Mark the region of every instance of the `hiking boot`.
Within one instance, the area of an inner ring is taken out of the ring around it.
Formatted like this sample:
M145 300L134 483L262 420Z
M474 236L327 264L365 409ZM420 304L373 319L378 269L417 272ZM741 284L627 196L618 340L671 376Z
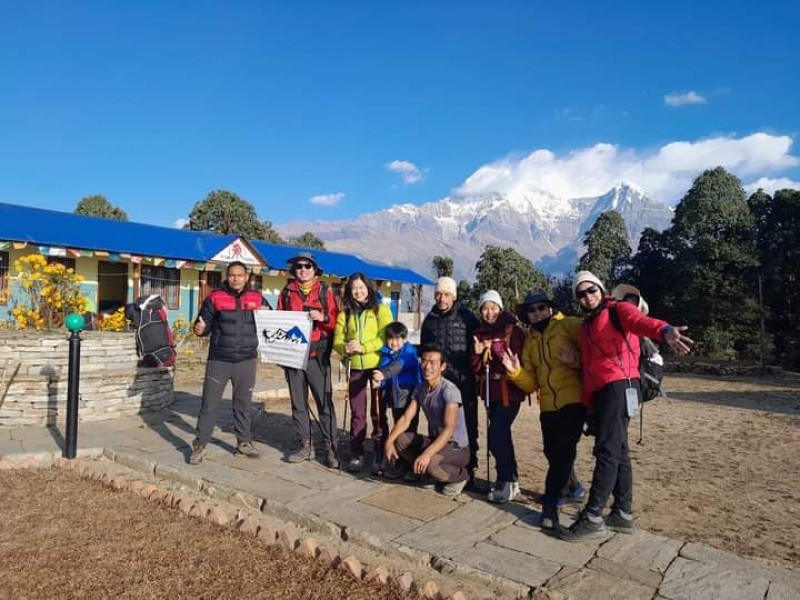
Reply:
M591 514L584 510L579 515L576 521L567 529L561 528L559 531L559 536L563 541L572 542L580 542L598 539L604 539L607 535L607 531L602 517L589 516Z
M632 515L626 516L617 510L613 510L609 515L605 517L605 526L609 529L616 532L626 534L632 534L636 532L636 527Z
M289 453L285 458L285 461L291 463L300 463L311 459L312 449L310 440L301 440L298 446L294 451Z
M384 470L384 476L385 478L394 480L403 478L407 474L406 472L405 465L399 460L394 463L395 464L390 464L388 468Z
M557 505L551 504L545 504L542 508L540 526L542 530L549 532L553 532L557 530L559 526L559 513Z
M352 457L347 464L345 468L348 472L360 472L364 465L364 459L362 455L358 457Z
M199 465L203 460L207 452L207 446L204 444L194 443L192 447L192 452L189 458L189 464L194 465Z
M442 495L449 497L456 497L460 495L464 489L468 482L468 480L463 480L463 481L447 483L443 485L441 491Z
M579 482L576 487L568 493L559 499L558 503L559 505L568 504L581 503L585 496L585 490L584 486Z
M333 469L337 469L340 467L340 463L333 448L329 444L325 451L325 455L323 460L323 464L327 467Z
M413 472L410 468L402 477L404 481L414 484L418 484L422 481L422 477Z
M378 461L374 461L372 466L371 473L378 477L383 477L388 469L386 461L382 460Z
M261 456L260 452L256 449L254 444L250 441L239 443L236 448L235 455L240 456L244 456L248 458L258 458Z
M506 503L514 499L519 493L519 486L517 482L498 482L498 486L493 489L489 492L487 497L490 502L501 504Z

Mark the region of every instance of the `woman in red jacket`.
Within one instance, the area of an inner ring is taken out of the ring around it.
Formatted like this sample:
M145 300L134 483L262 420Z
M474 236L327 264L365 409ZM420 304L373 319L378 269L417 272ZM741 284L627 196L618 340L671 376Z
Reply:
M590 271L578 271L573 283L573 292L586 318L580 336L582 375L582 399L592 419L595 438L594 454L596 462L588 501L578 518L569 529L562 529L559 536L566 541L580 541L605 537L607 528L624 533L633 533L635 529L632 512L633 482L627 431L630 418L639 410L639 336L663 340L678 354L688 353L694 341L680 333L687 327L674 327L663 321L646 316L630 303L616 301L607 295L602 282ZM614 496L611 512L604 520L602 512L610 495Z
M510 381L502 361L506 350L519 356L524 345L526 335L518 325L515 316L503 310L503 303L498 291L489 290L480 297L479 308L482 319L473 339L473 351L470 357L472 371L480 376L479 393L486 403L487 372L489 386L487 413L489 424L487 437L489 450L495 458L497 473L497 484L489 491L488 498L491 502L504 503L514 499L520 493L516 460L511 431L512 426L526 393Z

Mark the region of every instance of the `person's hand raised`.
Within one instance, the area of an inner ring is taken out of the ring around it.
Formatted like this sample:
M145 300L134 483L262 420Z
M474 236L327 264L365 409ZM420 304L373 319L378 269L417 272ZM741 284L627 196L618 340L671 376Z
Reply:
M193 333L197 336L202 336L206 329L206 325L202 317L198 317L193 327Z

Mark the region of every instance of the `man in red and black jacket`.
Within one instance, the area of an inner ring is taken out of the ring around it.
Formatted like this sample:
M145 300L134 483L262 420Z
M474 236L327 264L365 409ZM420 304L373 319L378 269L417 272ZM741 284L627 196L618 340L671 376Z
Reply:
M217 413L224 389L230 380L233 386L232 405L237 443L236 454L256 459L260 454L252 443L250 405L256 378L258 350L258 339L254 311L268 305L260 293L249 288L247 267L242 263L237 261L229 264L226 270L226 279L221 288L213 291L204 300L198 317L193 326L193 332L198 336L211 336L201 405L190 464L199 464L205 456L217 418Z
M326 283L319 280L322 271L311 253L302 252L287 261L293 278L283 289L278 300L278 310L307 311L313 323L311 334L309 356L306 370L284 367L290 393L292 408L292 418L297 430L299 441L296 449L288 453L285 460L291 463L297 463L311 459L313 450L308 403L309 388L316 403L322 437L325 448L324 464L331 468L338 468L339 464L336 451L337 430L332 395L330 356L332 348L332 338L339 310L334 293Z

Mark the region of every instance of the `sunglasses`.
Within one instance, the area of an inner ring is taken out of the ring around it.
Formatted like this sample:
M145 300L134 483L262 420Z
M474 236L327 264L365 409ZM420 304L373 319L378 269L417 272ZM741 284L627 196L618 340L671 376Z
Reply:
M299 270L300 269L312 269L314 268L312 264L308 263L301 263L297 262L299 263L294 263L294 268Z
M580 291L576 291L575 295L578 300L585 298L589 295L593 295L599 292L599 287L591 286L593 287L586 288Z
M527 312L531 313L534 312L539 312L547 310L550 308L548 304L537 304L533 305L529 305Z

